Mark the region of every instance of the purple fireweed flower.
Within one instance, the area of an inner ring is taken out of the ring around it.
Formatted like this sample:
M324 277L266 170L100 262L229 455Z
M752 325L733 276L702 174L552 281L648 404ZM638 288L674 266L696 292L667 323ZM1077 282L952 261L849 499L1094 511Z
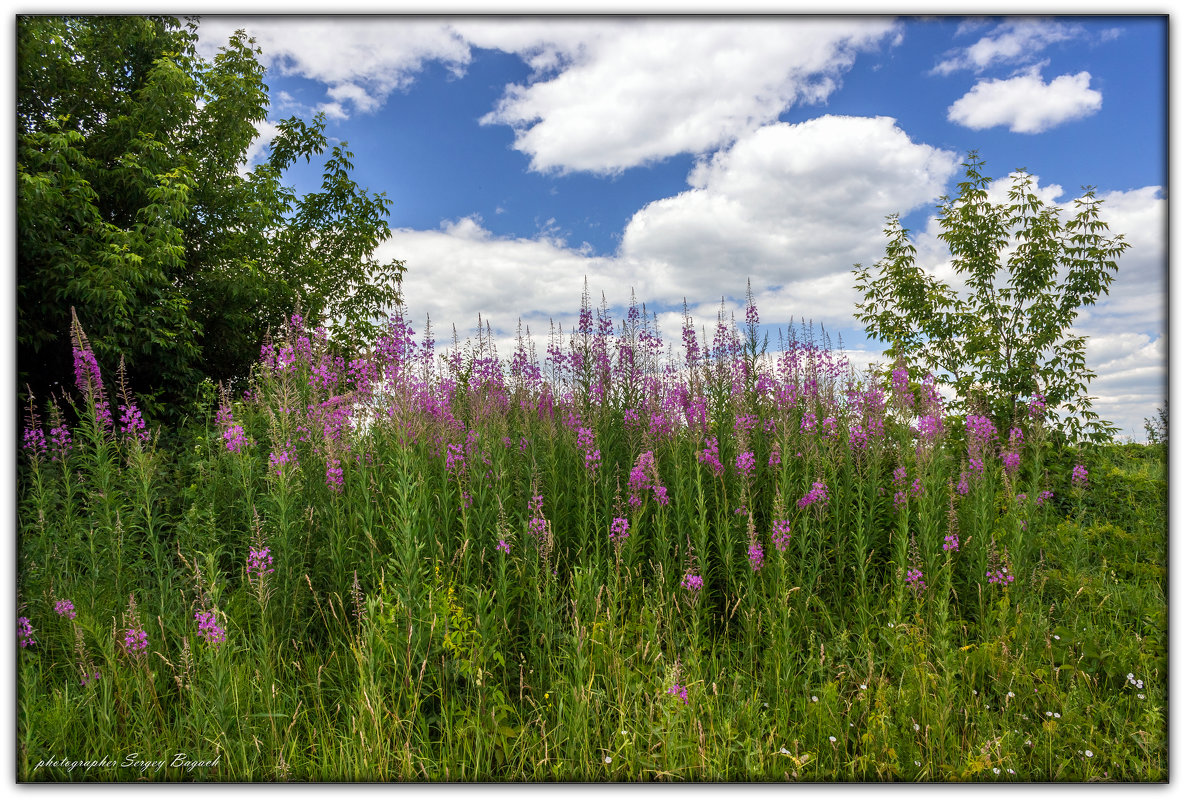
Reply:
M102 379L100 370L93 352L88 348L73 347L73 351L76 386L80 392L88 395L92 393L98 394L102 392Z
M816 427L817 421L816 415L812 412L808 412L802 416L800 427L800 431L807 434L813 433Z
M1001 568L987 571L986 576L990 584L998 584L1002 586L1006 586L1014 582L1014 576L1006 572Z
M578 428L578 447L583 451L585 466L586 470L591 474L595 474L601 463L601 454L600 450L595 448L595 438L591 429L583 427Z
M26 648L36 644L34 636L34 630L28 618L26 617L18 617L18 636L20 639L20 647Z
M719 457L719 453L718 442L716 438L708 438L706 441L706 446L697 456L698 461L709 466L713 473L718 477L722 476L724 472L724 468Z
M991 442L996 438L997 434L995 427L988 418L980 416L970 415L966 418L966 426L969 462L976 472L982 476L985 471L984 454L988 452Z
M249 581L253 575L261 578L265 575L275 571L272 567L273 559L270 548L266 546L258 549L254 548L250 548L246 568Z
M913 566L907 572L906 581L914 590L919 592L925 589L926 585L924 579L922 570Z
M997 431L993 423L987 417L972 415L968 415L966 419L966 429L969 441L980 443L986 443L996 438Z
M195 618L198 622L199 630L199 635L209 644L215 647L220 646L226 639L226 633L224 629L217 624L215 611L200 611L195 613Z
M768 462L769 467L781 466L781 455L779 446L775 444L772 449Z
M746 307L746 324L749 326L757 326L759 323L759 317L757 308L754 303L750 300Z
M142 442L146 442L149 436L141 414L135 404L121 405L119 407L121 414L120 421L122 433L128 436L134 436Z
M703 588L703 580L702 576L688 573L690 574L685 575L680 585L692 593L698 593Z
M244 448L249 444L244 430L242 426L237 424L231 424L223 434L223 438L226 444L227 450L233 453L242 453Z
M669 501L666 488L659 483L656 464L652 451L640 453L637 463L631 471L628 487L630 491L629 504L635 507L640 506L642 502L641 491L645 489L651 489L659 505L667 505Z
M828 488L824 482L813 482L812 489L797 502L800 509L804 509L816 503L822 505L826 505L829 501Z
M966 496L969 492L968 473L965 471L961 471L959 481L956 488L957 492L962 496Z
M1036 504L1039 506L1043 506L1046 501L1053 497L1053 492L1046 490L1041 492L1040 492L1036 500Z
M943 551L959 551L959 541L957 533L949 533L944 538Z
M735 461L736 468L738 473L748 479L750 478L756 466L755 455L751 452L747 451L738 455Z
M779 552L784 552L786 549L792 536L792 528L789 520L781 519L773 521L771 533L771 540Z
M1072 486L1079 488L1083 488L1087 487L1088 471L1082 464L1076 464L1072 471L1071 482Z
M1029 414L1031 419L1040 420L1043 416L1046 409L1046 405L1045 396L1040 393L1033 393L1029 403Z
M148 645L146 630L132 627L126 630L123 644L126 652L130 655L137 658L141 657L146 653Z
M617 545L624 541L629 535L629 522L626 518L615 517L611 523L609 536L611 543Z
M1004 469L1009 475L1013 475L1019 467L1020 461L1020 454L1015 452L1005 451L1001 456Z
M56 613L60 616L64 616L72 620L76 618L76 612L73 603L68 599L62 599L55 602L54 608Z
M686 687L680 684L676 684L667 690L667 694L675 695L682 700L685 705L689 704L688 697L688 692Z
M30 458L37 459L46 454L46 439L43 430L39 427L25 427L23 437L23 448L30 454Z
M941 415L924 415L918 419L918 436L924 442L935 442L941 439L943 435L943 421Z
M528 522L528 532L534 536L540 542L545 541L547 530L547 521L543 514L542 507L542 503L543 499L542 495L533 495L529 505L529 510L532 515Z
M51 458L54 462L65 458L66 454L72 449L72 440L70 432L64 422L59 425L50 429L50 440L53 454Z
M274 471L277 475L283 475L285 466L291 464L293 469L298 468L299 464L297 460L295 451L289 441L281 451L277 452L274 451L269 454L269 469Z
M446 471L450 474L459 478L464 470L466 463L464 447L460 444L450 443L447 447L446 459L445 460Z
M909 389L909 372L907 368L903 364L892 371L891 378L894 400L898 407L904 410L911 410L913 403L913 399L912 394Z
M754 540L749 544L748 555L748 559L753 572L759 572L764 563L764 552L760 543Z
M756 426L758 422L758 418L753 415L740 415L735 418L734 425L734 432L738 435L752 431Z
M344 473L339 459L332 459L327 462L326 473L326 483L329 488L335 492L340 494L344 488Z
M503 539L499 539L498 543L496 547L498 551L508 555L510 552L510 547L508 543Z

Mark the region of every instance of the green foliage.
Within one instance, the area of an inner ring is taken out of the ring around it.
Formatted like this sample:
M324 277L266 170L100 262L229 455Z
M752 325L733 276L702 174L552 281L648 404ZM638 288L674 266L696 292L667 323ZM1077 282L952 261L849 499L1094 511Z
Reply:
M920 268L915 261L916 249L896 216L888 218L886 256L872 268L856 266L857 289L864 295L856 313L869 335L891 345L891 354L933 374L956 391L961 412L981 410L1003 427L1014 421L1019 403L1042 392L1053 424L1073 440L1109 441L1116 429L1093 412L1086 387L1094 376L1085 363L1085 337L1071 331L1079 309L1105 295L1117 269L1116 261L1128 246L1121 235L1107 238L1107 225L1099 217L1101 203L1090 189L1074 202L1074 215L1065 218L1060 209L1048 205L1035 193L1032 177L1022 169L1014 174L1006 203L992 203L987 195L991 180L982 173L983 161L971 153L956 198L943 197L939 207L940 239L949 247L954 271L964 286L962 291Z
M161 414L171 402L192 399L193 389L204 377L216 382L245 378L266 334L299 304L308 319L327 322L343 347L374 339L374 318L397 301L402 262L376 262L373 249L388 237L389 200L359 188L351 178L351 154L344 145L333 147L325 163L322 191L299 196L281 181L284 170L300 157L308 161L326 151L325 119L282 121L267 162L248 171L247 155L267 114L268 94L254 42L238 31L210 62L195 53L196 27L168 17L46 17L17 18L18 339L20 379L41 396L70 373L70 347L64 335L74 306L101 361L112 364L125 357L132 386L149 412Z

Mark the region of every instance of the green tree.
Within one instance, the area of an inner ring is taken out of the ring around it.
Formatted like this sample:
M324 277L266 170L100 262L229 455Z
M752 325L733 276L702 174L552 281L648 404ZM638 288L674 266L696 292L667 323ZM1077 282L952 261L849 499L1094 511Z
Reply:
M1157 409L1156 416L1152 418L1145 418L1144 425L1148 443L1152 445L1163 445L1167 447L1168 441L1168 404L1167 399L1164 404Z
M1075 202L1071 216L1036 196L1032 178L1025 170L1014 172L1006 203L992 203L987 195L991 180L982 173L984 162L971 152L956 198L942 197L939 207L940 238L950 250L952 266L962 286L951 286L917 265L915 247L896 215L888 218L886 254L873 268L855 265L856 287L863 295L856 314L870 336L890 345L889 353L954 388L957 411L985 412L1000 425L1015 419L1019 405L1039 392L1044 395L1052 424L1071 440L1107 441L1117 429L1093 412L1087 386L1096 375L1085 365L1085 337L1071 331L1080 308L1107 293L1126 245L1121 234L1111 238L1099 214L1101 202L1089 188Z
M336 341L347 347L373 339L379 315L398 301L403 262L374 260L374 249L389 236L387 197L362 190L352 179L352 155L344 145L329 148L321 191L301 196L281 181L285 170L300 158L310 162L328 149L324 117L281 121L266 162L249 169L246 157L268 108L268 92L254 42L239 31L210 62L196 54L196 24L167 17L33 17L17 18L18 365L21 380L40 394L70 375L69 312L75 306L100 362L111 366L124 356L132 386L156 414L191 396L200 379L231 380L246 375L269 328L277 327L298 303L307 319L327 323Z

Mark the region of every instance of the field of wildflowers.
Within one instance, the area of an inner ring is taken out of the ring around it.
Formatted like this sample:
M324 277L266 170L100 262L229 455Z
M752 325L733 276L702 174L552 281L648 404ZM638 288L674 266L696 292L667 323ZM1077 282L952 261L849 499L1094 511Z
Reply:
M372 781L704 780L709 781L1162 781L1167 778L1166 569L1167 510L1163 451L1139 446L1073 451L1050 438L1040 395L1012 422L949 414L933 380L902 369L858 376L816 331L792 328L773 349L759 339L756 308L739 328L722 316L709 342L686 324L680 344L666 344L643 306L616 323L586 299L574 332L551 332L542 358L525 335L507 361L496 353L488 330L439 356L430 330L417 335L400 312L368 354L336 356L323 329L308 330L298 315L265 346L248 387L212 398L208 417L176 432L149 431L121 379L108 384L76 320L74 395L27 408L19 478L18 773L19 780Z

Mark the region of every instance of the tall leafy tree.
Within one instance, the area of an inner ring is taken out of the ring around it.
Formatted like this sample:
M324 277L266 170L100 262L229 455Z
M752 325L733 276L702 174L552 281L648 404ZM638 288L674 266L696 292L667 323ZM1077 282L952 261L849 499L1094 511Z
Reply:
M398 301L403 262L377 262L373 250L388 237L389 200L357 186L347 146L328 147L324 118L283 120L266 161L250 169L246 158L268 109L268 91L253 40L236 32L211 62L196 54L196 23L168 17L34 17L17 18L18 356L20 379L42 394L70 371L70 309L75 307L99 359L112 365L124 356L133 387L156 412L189 396L201 378L223 381L245 376L265 335L299 304L306 317L330 324L338 342L357 345L374 337L377 317ZM322 190L301 196L282 182L284 171L299 159L309 162L327 152Z
M1071 330L1080 309L1106 294L1117 270L1117 261L1128 246L1121 235L1109 236L1107 224L1100 218L1101 200L1088 188L1069 214L1044 202L1034 191L1033 179L1025 170L1014 172L1006 203L993 203L987 194L992 180L983 174L984 162L973 152L964 164L965 174L955 198L942 197L939 207L939 237L947 246L961 287L946 283L916 264L914 245L896 215L888 218L886 254L873 268L856 265L857 289L864 295L856 313L869 335L890 345L890 354L943 381L956 392L956 409L984 412L1003 425L1015 418L1020 404L1041 393L1055 427L1072 440L1107 441L1117 429L1093 412L1087 385L1096 376L1085 364L1085 337Z

